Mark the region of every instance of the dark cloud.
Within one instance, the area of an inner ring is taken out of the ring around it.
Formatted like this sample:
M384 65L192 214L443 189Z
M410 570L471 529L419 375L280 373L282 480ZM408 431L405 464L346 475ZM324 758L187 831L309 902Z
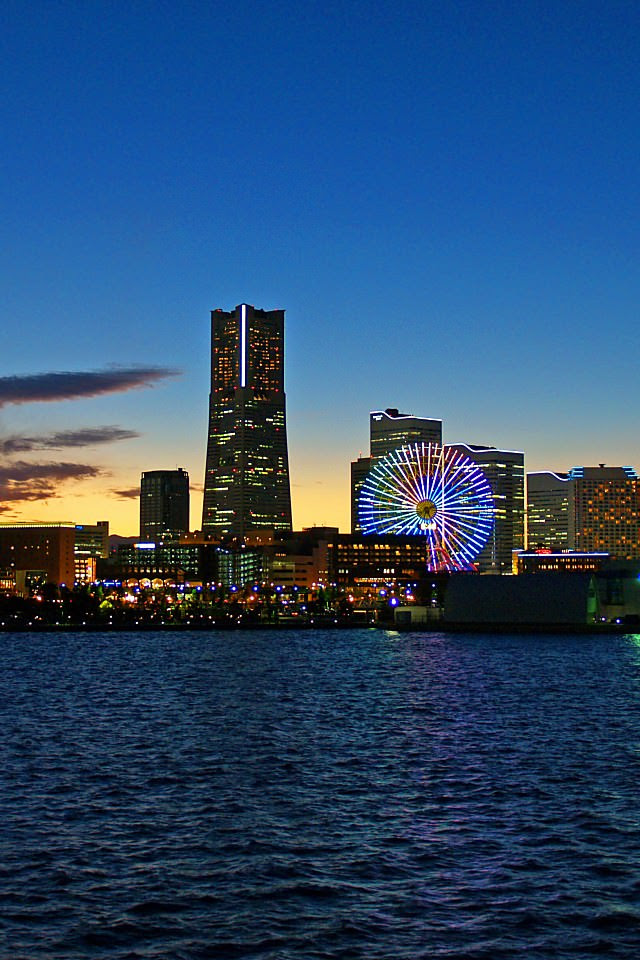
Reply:
M55 479L59 480L76 479L97 476L100 472L99 468L91 465L65 462L32 463L24 461L17 461L0 466L0 482L31 480L35 478L44 479Z
M140 488L138 487L131 488L118 490L112 490L113 495L120 499L137 499L140 495Z
M58 495L59 485L70 480L80 480L98 476L101 472L99 468L89 465L63 462L41 463L28 463L24 461L17 461L0 467L0 504L19 501L35 501L52 499ZM6 505L2 509L7 510Z
M115 426L105 426L92 428L82 428L77 430L61 431L47 436L25 437L13 435L0 440L0 452L6 455L49 449L75 448L115 442L121 440L138 438L140 434L134 431L125 429Z
M77 372L53 372L31 375L4 377L0 378L0 407L11 404L21 404L35 402L52 402L84 397L92 397L104 394L117 393L152 385L157 381L165 378L181 375L179 370L163 367L115 367L104 370Z

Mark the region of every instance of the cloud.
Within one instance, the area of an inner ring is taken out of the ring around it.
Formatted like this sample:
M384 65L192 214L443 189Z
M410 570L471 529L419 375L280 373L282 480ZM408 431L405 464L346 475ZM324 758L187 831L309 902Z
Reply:
M124 489L118 490L112 490L113 495L120 499L137 499L140 495L140 487L135 487L133 488Z
M0 407L11 404L15 405L36 402L53 402L122 392L152 385L159 380L180 375L180 370L164 367L115 367L104 370L77 372L53 372L20 376L0 377Z
M83 428L76 430L60 431L47 436L25 437L13 435L0 440L0 452L6 455L50 449L58 449L91 446L128 439L138 438L140 434L135 431L125 429L115 426L103 426L105 427Z
M55 498L58 494L59 485L70 480L78 480L96 477L101 473L100 469L90 465L61 462L41 463L29 463L22 460L0 467L0 504L21 501L39 501ZM6 506L1 507L6 510Z
M24 461L16 461L0 467L0 483L7 481L17 481L28 480L36 478L65 480L70 479L79 479L99 475L100 469L91 465L64 462L32 463Z

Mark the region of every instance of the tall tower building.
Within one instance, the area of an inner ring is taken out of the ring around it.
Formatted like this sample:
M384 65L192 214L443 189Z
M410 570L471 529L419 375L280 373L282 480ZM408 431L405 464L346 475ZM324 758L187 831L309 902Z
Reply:
M265 311L243 303L230 312L215 309L211 314L211 384L208 440L204 492L202 529L205 533L242 535L250 529L267 528L291 531L291 504L286 427L284 380L284 310Z
M140 538L150 541L160 541L166 536L177 536L189 532L189 475L185 470L179 468L175 470L160 470L143 472L141 476L140 505Z
M358 516L358 501L361 488L371 468L377 460L409 443L442 443L442 421L418 417L408 414L401 413L395 408L388 408L382 411L371 411L370 416L370 448L368 457L361 457L351 463L351 533L361 533Z
M456 443L445 445L459 451L479 466L492 489L495 513L494 528L490 539L476 560L479 572L512 573L513 550L524 549L525 541L524 471L524 452L503 450L493 447Z

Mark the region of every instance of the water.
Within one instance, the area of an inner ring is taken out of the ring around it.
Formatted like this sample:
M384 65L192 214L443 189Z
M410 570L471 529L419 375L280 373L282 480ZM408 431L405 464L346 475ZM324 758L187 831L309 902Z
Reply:
M472 958L618 958L635 959L640 951L640 817L637 806L640 765L640 637L402 636L375 630L336 631L78 635L0 635L3 671L0 680L0 955L3 959L154 958L165 960L254 957L266 960Z

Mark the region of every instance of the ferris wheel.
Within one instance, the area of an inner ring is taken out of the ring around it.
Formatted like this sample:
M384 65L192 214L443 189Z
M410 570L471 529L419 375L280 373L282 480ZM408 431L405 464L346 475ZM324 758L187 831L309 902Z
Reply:
M494 507L492 491L481 469L467 457L454 449L428 443L407 444L376 462L361 488L358 504L359 521L364 534L383 536L396 535L425 537L427 542L427 565L430 572L473 569L473 562L489 539L494 523Z

